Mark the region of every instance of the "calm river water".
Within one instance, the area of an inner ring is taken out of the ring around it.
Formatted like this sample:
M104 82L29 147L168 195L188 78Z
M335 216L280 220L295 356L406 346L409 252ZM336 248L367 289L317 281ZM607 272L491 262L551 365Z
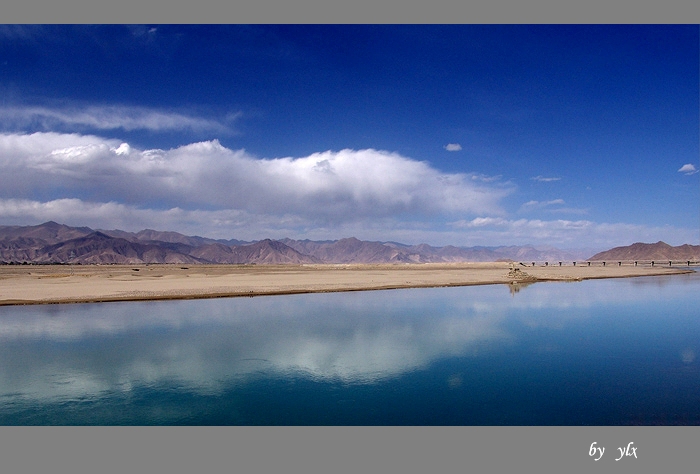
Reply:
M554 425L700 425L700 273L688 275L534 284L513 291L505 285L179 301L0 307L0 425Z

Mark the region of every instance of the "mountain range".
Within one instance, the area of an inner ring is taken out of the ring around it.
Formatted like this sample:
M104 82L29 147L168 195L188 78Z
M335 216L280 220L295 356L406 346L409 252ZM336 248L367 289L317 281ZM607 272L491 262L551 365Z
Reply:
M568 251L550 247L516 246L486 247L434 247L426 244L408 245L395 242L363 241L353 237L330 241L320 241L284 239L249 242L232 239L228 240L185 235L175 232L146 229L136 233L119 230L94 230L88 227L72 227L50 221L36 226L0 226L0 263L11 264L26 263L49 264L125 264L162 263L185 264L308 264L331 263L339 264L362 263L422 263L504 261L556 261L587 260L584 251ZM631 246L649 253L651 248L638 246L651 245L660 252L657 259L672 258L660 255L668 249L690 249L696 259L700 257L700 246L672 247L660 242L656 244L635 244ZM621 258L607 255L603 252L590 258L599 260ZM687 259L675 255L673 259ZM640 259L648 257L637 256L632 258Z
M662 241L653 244L643 243L635 243L628 246L618 247L602 252L596 254L589 259L593 261L609 261L654 260L661 261L665 260L678 261L695 261L700 260L700 245L691 245L687 244L674 247Z

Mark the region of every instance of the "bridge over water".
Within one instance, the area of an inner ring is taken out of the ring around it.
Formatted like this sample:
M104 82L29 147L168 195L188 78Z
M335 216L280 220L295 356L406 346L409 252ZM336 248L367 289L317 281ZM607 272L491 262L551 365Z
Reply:
M602 267L607 266L630 266L653 267L658 267L662 266L669 267L676 267L680 266L689 267L700 265L700 260L671 260L665 259L645 260L642 259L638 260L604 260L564 261L539 261L519 262L520 266L528 267L545 266L585 266L589 267L598 266Z

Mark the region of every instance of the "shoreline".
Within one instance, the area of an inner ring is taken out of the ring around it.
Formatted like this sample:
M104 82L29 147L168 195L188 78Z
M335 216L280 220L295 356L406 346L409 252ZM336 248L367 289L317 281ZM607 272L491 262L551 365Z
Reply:
M89 303L127 301L152 301L233 297L244 297L356 291L504 284L511 285L511 292L531 283L559 281L570 282L592 279L671 275L693 273L690 268L680 267L620 266L516 266L503 262L466 262L462 263L417 264L330 264L308 265L190 265L168 264L132 265L26 265L0 266L0 306L46 304Z

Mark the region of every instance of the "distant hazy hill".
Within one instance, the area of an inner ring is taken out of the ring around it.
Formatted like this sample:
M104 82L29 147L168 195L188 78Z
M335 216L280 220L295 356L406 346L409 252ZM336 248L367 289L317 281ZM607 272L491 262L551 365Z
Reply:
M158 231L150 229L146 229L136 233L119 230L99 230L103 233L115 237L120 237L132 241L155 241L186 244L195 247L208 244L220 243L226 245L243 245L251 243L233 239L229 240L218 240L196 236L187 236L176 232L168 231Z
M186 245L163 242L136 243L125 239L112 237L100 232L94 232L86 236L42 248L42 254L36 256L34 263L70 263L93 264L112 264L121 263L125 264L142 263L204 263L187 254L192 248Z
M191 254L201 259L211 263L247 264L251 263L260 264L296 264L321 263L321 261L311 256L302 254L290 247L278 241L274 241L268 239L247 245L228 246L221 244L210 244L193 249Z
M596 254L587 260L595 261L616 260L679 260L696 260L700 259L700 246L696 246L687 244L674 247L664 242L660 241L652 244L642 243L637 243L627 246L618 247L602 252Z
M331 241L318 241L283 239L278 241L267 239L255 242L245 242L237 240L218 240L195 236L188 236L175 232L146 229L136 233L118 230L94 230L87 227L71 227L52 222L34 226L0 226L0 263L132 264L143 263L176 263L187 264L210 263L245 264L375 263L420 263L512 260L513 261L558 261L583 260L587 256L580 253L563 251L552 247L540 248L529 246L485 247L433 247L426 244L408 245L395 242L380 242L362 241L354 237Z
M302 253L315 257L320 261L332 263L378 263L401 262L411 262L410 258L403 252L378 242L361 241L353 237L330 242L298 241L283 238L280 242Z
M589 253L571 252L549 247L539 249L529 246L487 247L474 247L462 248L453 246L433 247L426 244L408 245L392 242L385 243L362 241L355 238L348 238L335 241L319 241L282 239L281 242L302 253L313 256L325 262L334 263L402 263L479 262L506 260L519 261L560 261L583 260Z
M56 243L75 238L84 236L94 232L92 229L85 227L74 228L50 221L43 224L35 226L0 226L0 241L15 240L21 240L29 244L43 245Z

